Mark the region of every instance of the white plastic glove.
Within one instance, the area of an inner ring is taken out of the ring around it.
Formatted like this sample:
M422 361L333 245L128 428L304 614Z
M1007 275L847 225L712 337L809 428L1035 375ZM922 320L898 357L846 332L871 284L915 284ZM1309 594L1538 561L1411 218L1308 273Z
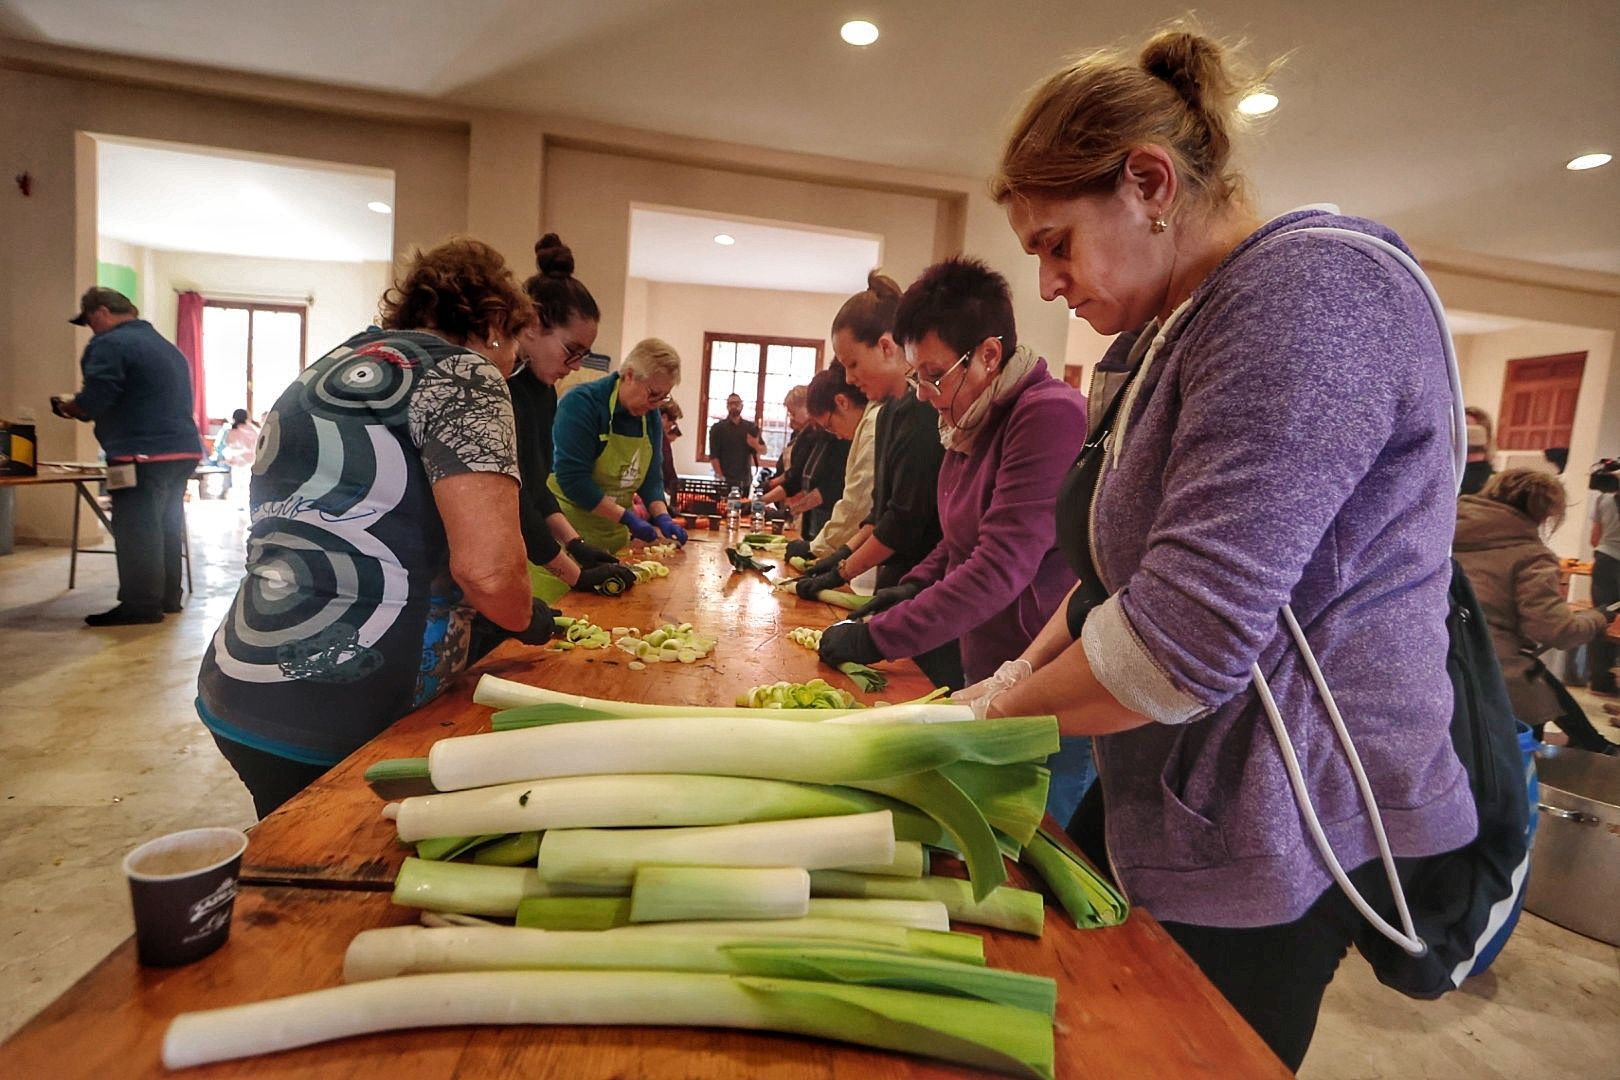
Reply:
M1034 669L1027 660L1021 658L1004 662L990 677L951 695L950 701L954 704L968 705L972 708L975 719L984 719L992 702L999 694L1032 675Z

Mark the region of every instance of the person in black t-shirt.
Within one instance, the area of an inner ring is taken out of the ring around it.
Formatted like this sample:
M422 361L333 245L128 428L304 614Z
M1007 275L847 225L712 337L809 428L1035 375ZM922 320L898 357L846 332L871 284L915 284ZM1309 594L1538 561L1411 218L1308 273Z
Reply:
M708 459L714 469L715 475L729 487L735 487L741 495L747 496L753 487L753 469L757 466L764 447L758 426L742 417L743 402L739 395L733 394L727 398L727 416L711 425L708 435Z

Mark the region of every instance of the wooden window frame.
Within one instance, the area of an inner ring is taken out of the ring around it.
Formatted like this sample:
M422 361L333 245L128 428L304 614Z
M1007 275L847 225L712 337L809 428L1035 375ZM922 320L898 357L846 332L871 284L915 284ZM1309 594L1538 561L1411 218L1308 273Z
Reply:
M704 336L700 393L698 404L700 452L698 459L701 463L709 460L710 452L707 442L711 421L707 413L709 382L713 343L717 341L760 345L761 359L755 398L756 408L753 422L763 431L764 390L767 373L767 350L770 345L815 348L815 370L817 374L825 368L824 340L777 336L711 332L706 332ZM778 459L761 456L761 463L775 469Z
M247 399L245 406L251 417L260 415L253 407L254 390L253 379L253 337L252 328L253 314L258 311L298 314L300 318L299 371L305 371L308 361L308 305L303 304L211 299L204 296L204 308L235 309L248 311L248 332L246 336L247 355L246 388ZM209 417L210 422L229 423L229 416L219 418ZM207 343L204 339L204 364L206 369L207 355Z

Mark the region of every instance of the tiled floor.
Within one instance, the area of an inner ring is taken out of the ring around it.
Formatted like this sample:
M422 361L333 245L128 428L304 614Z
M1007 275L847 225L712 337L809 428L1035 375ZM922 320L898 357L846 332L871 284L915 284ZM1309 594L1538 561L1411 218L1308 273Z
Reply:
M0 1036L8 1034L70 985L130 932L130 915L118 861L137 842L174 829L206 824L244 826L253 820L251 802L195 718L191 705L198 662L236 587L241 565L240 513L222 502L190 504L197 591L184 612L157 626L96 630L83 627L82 615L112 606L116 585L112 559L81 559L79 588L66 591L67 558L61 550L25 548L0 560ZM1620 1077L1620 951L1527 915L1492 972L1439 1002L1415 1003L1379 986L1362 960L1352 954L1328 993L1315 1043L1300 1074L1309 1080L1555 1078Z

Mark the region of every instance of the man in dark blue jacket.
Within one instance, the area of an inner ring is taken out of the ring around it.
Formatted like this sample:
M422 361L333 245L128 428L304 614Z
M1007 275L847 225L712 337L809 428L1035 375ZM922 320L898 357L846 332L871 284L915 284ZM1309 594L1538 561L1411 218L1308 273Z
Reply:
M193 414L193 395L188 360L140 316L130 299L113 289L93 288L85 292L73 324L89 327L94 335L81 356L83 387L76 396L51 401L58 416L95 423L95 435L105 452L112 505L112 523L120 585L117 607L85 618L92 627L161 622L165 614L181 611L181 548L185 484L203 453Z

